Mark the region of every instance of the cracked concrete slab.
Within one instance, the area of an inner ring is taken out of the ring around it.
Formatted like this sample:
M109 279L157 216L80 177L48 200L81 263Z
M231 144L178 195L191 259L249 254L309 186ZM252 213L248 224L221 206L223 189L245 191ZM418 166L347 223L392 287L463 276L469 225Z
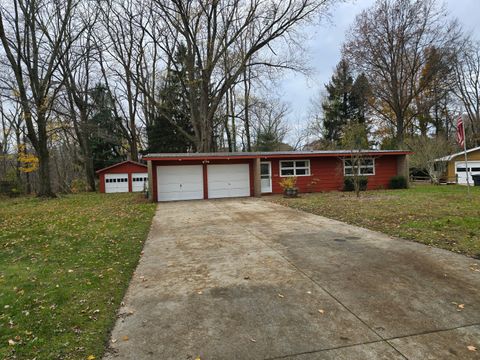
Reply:
M479 349L476 351L469 350L468 346L475 346L477 349L480 341L480 325L462 327L455 329L411 336L394 339L389 341L392 345L409 359L423 359L427 360L446 359L460 359L467 360L480 358Z
M141 260L125 297L120 316L115 326L106 359L267 359L271 358L312 359L425 359L430 350L421 346L440 337L436 344L436 359L451 358L453 349L456 354L472 356L472 352L465 353L464 339L480 349L480 330L477 326L462 328L480 322L480 274L469 271L473 259L399 239L256 199L227 200L160 203ZM444 338L452 327L451 337L453 344ZM426 331L432 335L416 335Z

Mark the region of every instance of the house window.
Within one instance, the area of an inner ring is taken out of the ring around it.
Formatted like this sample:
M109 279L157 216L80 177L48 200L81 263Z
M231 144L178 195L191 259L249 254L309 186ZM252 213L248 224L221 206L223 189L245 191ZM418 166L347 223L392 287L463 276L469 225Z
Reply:
M310 176L310 160L294 160L292 161L280 161L280 177L297 176Z
M358 175L362 175L366 176L375 174L375 159L371 158L362 158L358 159L344 159L344 176L350 176L354 175L355 171L356 171Z

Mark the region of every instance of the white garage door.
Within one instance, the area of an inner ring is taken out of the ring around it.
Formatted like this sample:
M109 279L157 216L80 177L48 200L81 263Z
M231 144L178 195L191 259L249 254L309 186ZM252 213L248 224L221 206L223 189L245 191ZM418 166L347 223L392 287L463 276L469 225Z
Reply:
M458 177L458 183L461 184L467 184L467 173L466 169L465 162L456 162L456 173ZM470 185L474 184L473 183L472 175L480 175L480 161L469 161L468 164L469 169L468 174Z
M233 165L208 165L207 169L208 179L208 198L215 198L238 197L250 196L250 189L249 166L248 164L235 164Z
M128 182L128 174L105 174L105 192L108 193L112 193L127 192L129 191Z
M179 166L157 166L158 201L188 200L197 199L203 199L203 169L202 165L183 165Z
M135 192L141 192L147 189L148 177L148 173L133 173L132 176L132 191Z

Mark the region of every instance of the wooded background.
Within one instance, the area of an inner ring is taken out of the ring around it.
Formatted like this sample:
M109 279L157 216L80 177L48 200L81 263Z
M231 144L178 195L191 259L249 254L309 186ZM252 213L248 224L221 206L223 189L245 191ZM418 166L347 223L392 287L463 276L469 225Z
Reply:
M353 128L369 147L430 149L415 166L424 169L433 159L453 150L456 119L465 111L468 146L480 145L480 47L478 41L465 33L459 22L448 15L440 2L433 0L378 0L373 7L359 14L354 21L343 46L342 58L328 84L313 95L308 119L301 119L302 127L287 122L288 104L274 95L276 82L285 70L308 74L302 43L308 25L325 19L335 12L334 0L175 0L171 1L155 0L4 0L0 6L0 180L14 185L18 191L47 196L60 192L96 190L95 170L125 159L139 160L142 154L153 152L190 152L316 149L344 148Z

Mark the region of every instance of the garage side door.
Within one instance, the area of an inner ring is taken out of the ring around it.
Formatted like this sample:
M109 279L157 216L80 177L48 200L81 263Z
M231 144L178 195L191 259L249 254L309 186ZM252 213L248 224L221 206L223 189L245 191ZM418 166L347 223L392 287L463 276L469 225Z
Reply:
M467 184L467 173L466 169L465 162L456 162L456 173L458 177L458 183L461 184ZM468 161L468 165L469 169L468 177L470 184L473 184L473 180L472 175L480 175L480 161Z
M207 169L208 179L208 198L214 198L241 197L250 196L250 183L249 164L233 164L231 165L208 165Z
M114 193L127 192L129 191L128 182L128 174L124 173L126 174L105 174L105 192L108 193Z
M133 173L132 176L132 191L135 192L139 192L143 191L147 189L148 175L148 173Z
M203 199L203 169L202 165L180 165L178 166L157 166L157 179L158 201L190 200L197 199Z

